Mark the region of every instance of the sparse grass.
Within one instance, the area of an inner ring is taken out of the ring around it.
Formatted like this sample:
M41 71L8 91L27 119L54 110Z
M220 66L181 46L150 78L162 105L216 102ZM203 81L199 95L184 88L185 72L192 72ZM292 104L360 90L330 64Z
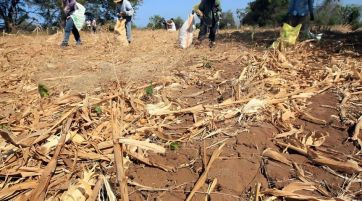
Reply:
M203 67L210 69L214 66L213 65L212 62L208 60L208 59L204 57L203 60Z
M0 129L5 130L9 130L10 129L8 125L4 124L0 124Z
M181 146L180 142L171 142L170 147L170 148L172 151L176 151L180 149L181 147Z
M149 86L145 88L145 92L147 96L153 96L154 92L154 88L152 84L149 85Z
M100 106L99 107L98 105L94 107L94 111L98 114L96 115L101 115L102 114L102 110Z
M38 87L38 91L40 95L42 98L50 96L49 95L49 91L47 87L43 84L39 84Z

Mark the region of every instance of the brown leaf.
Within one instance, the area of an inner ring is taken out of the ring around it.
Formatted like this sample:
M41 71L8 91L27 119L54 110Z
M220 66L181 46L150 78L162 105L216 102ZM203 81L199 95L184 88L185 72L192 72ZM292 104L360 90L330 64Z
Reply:
M285 157L281 154L269 148L268 148L263 151L262 156L265 157L270 158L274 160L285 164L290 166L292 165L291 161L290 161Z
M35 181L24 181L26 182L19 183L14 185L10 187L5 188L0 191L0 200L6 200L7 197L12 195L18 191L28 190L30 189L34 189L36 186L37 182Z

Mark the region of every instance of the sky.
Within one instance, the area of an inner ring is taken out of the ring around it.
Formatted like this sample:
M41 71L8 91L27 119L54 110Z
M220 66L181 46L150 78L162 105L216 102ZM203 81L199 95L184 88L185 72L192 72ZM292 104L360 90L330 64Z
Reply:
M185 20L192 10L192 7L201 0L144 0L143 4L139 7L136 15L134 20L136 25L140 27L145 27L148 22L150 17L157 14L167 19L174 18L180 16ZM234 11L239 8L245 8L250 0L221 0L222 7L223 11L231 10ZM362 0L341 0L345 4L353 4L362 5ZM315 0L317 4L323 0Z

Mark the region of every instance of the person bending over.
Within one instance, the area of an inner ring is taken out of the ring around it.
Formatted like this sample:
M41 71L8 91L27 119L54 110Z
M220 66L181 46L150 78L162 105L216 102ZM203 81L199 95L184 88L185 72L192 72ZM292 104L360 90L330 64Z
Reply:
M113 1L117 4L116 10L118 18L121 19L125 19L126 21L125 28L126 26L126 33L128 42L131 43L132 39L132 17L134 13L134 10L131 4L128 0L117 0Z

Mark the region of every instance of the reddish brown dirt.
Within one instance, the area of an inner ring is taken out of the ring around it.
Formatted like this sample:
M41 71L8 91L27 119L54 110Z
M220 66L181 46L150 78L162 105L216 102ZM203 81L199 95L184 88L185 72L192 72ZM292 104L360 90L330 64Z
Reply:
M207 184L211 183L216 177L218 181L216 192L225 194L223 195L212 195L210 199L219 201L224 200L239 200L230 196L231 195L241 196L243 200L248 198L250 190L254 187L256 183L261 183L263 187L275 187L280 188L295 180L295 173L289 166L269 160L262 160L261 156L261 152L267 148L279 149L273 142L273 134L278 133L277 129L273 125L265 123L255 127L251 127L249 132L241 132L235 137L229 139L221 155L221 160L216 161L213 165L208 176ZM173 186L184 185L177 189L187 192L192 190L192 187L203 170L202 155L200 152L204 146L204 142L194 142L192 143L182 144L182 148L176 151L168 151L164 157L158 156L154 156L151 158L161 164L165 163L179 166L194 160L196 161L190 167L177 169L173 174L165 172L156 168L146 167L142 165L136 165L131 167L130 176L133 180L139 183L157 188L167 188ZM356 148L349 142L344 142L348 137L348 131L336 129L330 126L324 126L318 125L301 120L297 120L294 125L305 125L305 132L316 131L324 131L330 134L325 143L320 149L325 149L330 148L350 155ZM307 175L315 181L324 183L327 189L338 193L344 181L326 172L320 167L314 165L305 157L291 152L285 156L295 162L303 168ZM331 119L331 115L337 115L335 110L323 107L321 105L337 106L338 102L336 95L331 92L327 92L311 99L311 103L308 108L313 115L318 115L319 118L327 120ZM150 196L159 200L185 200L185 195L175 190L175 192L155 192L150 195L144 196L140 193L135 192L134 198L145 199ZM205 141L206 147L225 138L219 136ZM357 189L362 187L361 185L355 185L351 188ZM264 166L266 173L263 174L261 166ZM207 151L209 158L213 149ZM192 200L198 200L202 197L196 197ZM204 185L204 191L208 187ZM238 131L237 126L234 131Z

